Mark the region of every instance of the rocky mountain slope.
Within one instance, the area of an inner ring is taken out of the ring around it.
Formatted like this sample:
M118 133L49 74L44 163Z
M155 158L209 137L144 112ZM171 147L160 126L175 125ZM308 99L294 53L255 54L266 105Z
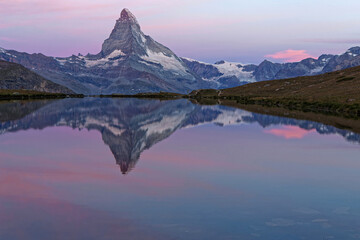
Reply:
M52 82L29 70L21 65L0 60L0 89L25 90L31 90L40 92L55 93L66 93L70 94L73 93L71 90L58 84Z

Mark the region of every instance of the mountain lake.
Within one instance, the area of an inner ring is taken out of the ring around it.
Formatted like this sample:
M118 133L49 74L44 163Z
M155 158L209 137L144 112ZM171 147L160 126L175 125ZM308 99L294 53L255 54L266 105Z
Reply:
M185 99L166 101L138 99L85 98L74 99L0 102L0 239L8 240L25 239L37 240L48 239L211 239L263 239L268 240L291 239L360 239L360 134L315 122L260 114L220 105L197 105Z

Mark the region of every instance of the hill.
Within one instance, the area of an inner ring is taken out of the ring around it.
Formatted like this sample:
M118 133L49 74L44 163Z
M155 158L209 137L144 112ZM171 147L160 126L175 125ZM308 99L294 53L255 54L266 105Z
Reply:
M315 76L302 77L280 80L274 80L259 82L248 84L238 87L219 90L206 89L193 91L189 96L193 98L202 99L233 99L240 103L245 103L284 107L294 109L317 112L326 112L354 116L360 116L360 67L356 67L347 69Z
M19 64L4 61L0 60L0 89L5 90L29 90L38 92L51 93L55 93L74 94L71 90L58 84L52 82L31 71Z

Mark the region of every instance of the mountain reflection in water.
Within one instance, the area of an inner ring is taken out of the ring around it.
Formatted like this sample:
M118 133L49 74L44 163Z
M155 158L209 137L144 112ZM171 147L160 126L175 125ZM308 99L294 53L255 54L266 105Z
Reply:
M231 124L252 123L257 123L264 128L283 124L286 128L282 130L266 130L266 132L278 135L301 137L304 132L293 133L289 135L289 131L294 130L294 127L309 131L316 131L321 134L337 134L343 136L345 140L360 143L360 135L347 130L343 130L316 122L258 114L253 113L239 109L217 105L218 106L203 106L194 104L184 99L168 101L133 99L89 98L83 99L68 99L52 101L4 102L0 104L0 134L32 129L41 129L54 126L67 126L78 130L86 129L99 131L105 144L109 147L124 175L133 169L142 152L170 136L178 129L195 126L207 123L213 123L220 126Z

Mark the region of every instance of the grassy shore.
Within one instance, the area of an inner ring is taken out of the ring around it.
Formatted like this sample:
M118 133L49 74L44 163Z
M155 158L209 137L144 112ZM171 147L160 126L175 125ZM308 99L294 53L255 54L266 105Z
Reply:
M81 94L72 94L52 93L40 92L36 91L26 90L12 90L2 89L4 90L0 90L0 100L17 100L38 99L58 99L70 97L77 98L85 97Z
M248 105L258 105L270 107L277 107L306 112L313 112L351 118L360 118L360 66L348 69L316 76L302 77L288 79L259 82L248 84L238 87L220 90L208 89L194 91L187 97L197 99L201 102L211 102L211 99L232 100L237 104Z

